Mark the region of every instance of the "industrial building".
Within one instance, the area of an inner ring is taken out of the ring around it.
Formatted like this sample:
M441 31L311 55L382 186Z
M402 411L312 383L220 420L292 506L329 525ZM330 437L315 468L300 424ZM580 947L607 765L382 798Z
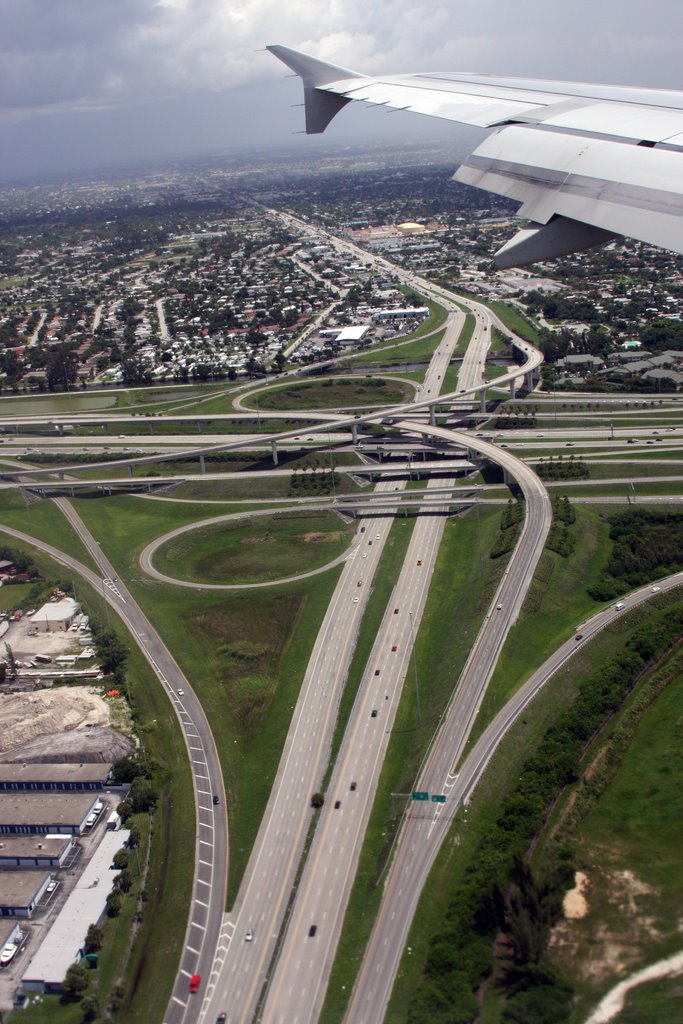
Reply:
M32 835L5 835L0 840L0 870L37 869L55 870L61 867L73 848L73 840L71 835L62 834Z
M44 763L0 763L0 792L17 791L101 791L107 785L112 765L101 762L75 764L63 763L58 764Z
M65 631L70 629L75 617L80 613L81 605L69 596L57 601L47 602L31 616L30 620L33 626L41 632L48 632Z
M24 870L0 873L0 917L13 917L30 918L52 879L49 872Z
M59 991L68 967L80 959L89 925L99 923L106 911L106 898L111 890L117 870L111 866L116 851L125 845L130 834L126 829L115 832L105 832L101 842L35 954L23 973L22 982L24 990Z
M92 816L98 798L90 792L76 793L32 793L2 792L0 796L0 834L47 834L51 833L80 835L89 830L95 819L89 820Z
M377 322L399 320L424 318L429 316L429 309L426 307L416 307L414 308L390 309L373 311L372 316L373 320Z

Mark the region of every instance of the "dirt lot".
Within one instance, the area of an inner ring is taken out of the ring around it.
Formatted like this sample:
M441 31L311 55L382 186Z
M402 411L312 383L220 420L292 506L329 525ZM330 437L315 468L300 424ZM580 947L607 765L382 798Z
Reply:
M99 690L93 687L70 685L36 690L32 692L7 693L0 696L0 761L52 762L84 760L89 761L114 761L132 751L134 743L110 728L112 711L118 726L122 726L122 707L113 707L113 702L102 697ZM126 703L118 700L116 705Z
M75 631L38 632L34 637L27 634L36 628L27 618L23 618L20 622L10 622L9 629L0 642L3 647L2 653L4 654L4 644L9 643L16 660L27 664L36 654L47 655L53 658L60 655L79 654L84 650L78 639L85 634ZM82 661L79 666L83 665Z

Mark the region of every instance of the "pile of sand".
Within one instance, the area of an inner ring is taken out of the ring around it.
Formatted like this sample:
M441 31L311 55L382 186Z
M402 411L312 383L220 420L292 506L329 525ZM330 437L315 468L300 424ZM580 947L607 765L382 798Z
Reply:
M99 693L88 687L74 687L70 686L0 696L0 762L40 762L113 761L130 753L133 748L132 742L109 728L109 707Z

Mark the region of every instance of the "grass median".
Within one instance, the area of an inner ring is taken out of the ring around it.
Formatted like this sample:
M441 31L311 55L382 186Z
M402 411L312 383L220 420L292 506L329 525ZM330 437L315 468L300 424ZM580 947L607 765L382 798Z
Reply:
M343 554L354 531L332 512L307 512L303 510L275 512L271 515L230 521L201 527L173 538L156 551L155 567L164 574L178 579L219 584L243 584L272 581L317 570Z
M397 404L410 401L414 393L414 388L408 384L375 376L367 377L357 376L351 377L334 376L316 380L290 382L271 387L244 401L251 406L256 402L261 410L310 409L337 409Z
M168 503L135 503L135 499L119 497L95 502L77 502L78 508L127 584L168 645L196 691L211 725L222 766L227 795L230 835L229 905L234 899L273 783L292 713L315 639L341 569L336 568L293 584L259 590L228 593L202 592L154 583L141 576L136 560L143 544L189 514L182 505L171 517ZM131 501L135 510L135 544L131 544Z

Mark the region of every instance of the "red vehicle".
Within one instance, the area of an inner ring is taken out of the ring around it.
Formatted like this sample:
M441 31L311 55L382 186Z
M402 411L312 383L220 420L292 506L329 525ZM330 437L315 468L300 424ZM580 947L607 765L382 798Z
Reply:
M197 974L193 974L190 979L189 988L190 993L197 993L198 991L201 980L201 975Z

